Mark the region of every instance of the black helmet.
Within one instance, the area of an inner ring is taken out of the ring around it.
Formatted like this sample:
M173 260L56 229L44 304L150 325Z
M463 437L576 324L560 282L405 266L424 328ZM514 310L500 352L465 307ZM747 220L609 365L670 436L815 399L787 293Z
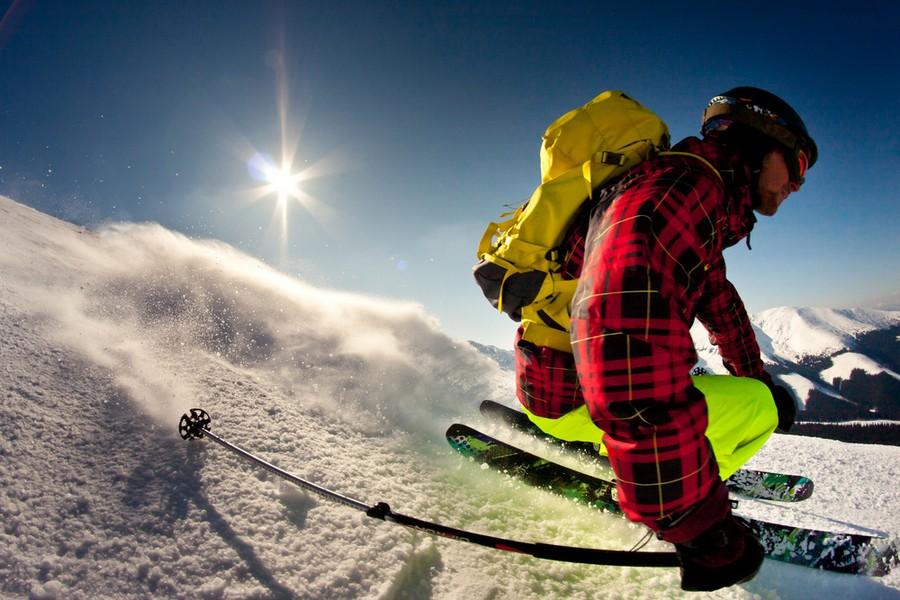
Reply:
M714 97L709 102L703 114L702 129L703 136L715 136L730 129L737 124L762 134L788 151L787 156L794 159L787 161L793 177L802 181L803 174L817 161L817 147L801 118L785 101L770 92L754 87L745 86L735 88Z

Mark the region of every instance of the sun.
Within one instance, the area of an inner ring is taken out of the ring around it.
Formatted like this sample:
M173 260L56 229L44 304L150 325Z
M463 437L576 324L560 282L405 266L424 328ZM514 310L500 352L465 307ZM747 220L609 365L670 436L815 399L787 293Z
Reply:
M270 155L257 153L248 160L248 167L253 178L262 183L260 187L256 188L255 194L258 198L275 196L281 208L291 200L301 201L306 196L300 187L300 182L306 178L303 172L294 172L291 160L283 161L280 166L274 161Z
M245 163L250 176L258 184L246 191L250 201L275 198L271 227L277 230L277 238L283 262L288 258L288 226L293 208L299 208L316 226L324 227L334 222L335 210L305 188L317 189L311 180L337 173L346 168L339 152L334 151L309 163L309 159L299 160L298 151L305 118L300 119L299 126L293 124L288 113L289 106L286 68L282 50L273 53L271 65L275 72L277 89L276 100L280 140L274 141L280 146L279 151L272 154L256 149L252 143L242 144L238 154Z
M270 167L264 174L266 185L265 195L271 194L275 194L278 199L279 203L283 203L292 198L299 199L300 193L299 182L302 176L298 173L292 173L289 167L282 166L281 168Z
M312 162L295 160L296 149L282 148L280 160L274 158L271 154L250 149L251 155L245 161L249 175L257 183L244 192L249 202L269 201L273 203L272 218L269 230L277 241L282 262L287 260L289 244L289 226L296 208L304 216L310 227L327 229L335 224L337 217L337 211L312 192L315 187L314 180L341 172L350 168L342 156L334 152Z

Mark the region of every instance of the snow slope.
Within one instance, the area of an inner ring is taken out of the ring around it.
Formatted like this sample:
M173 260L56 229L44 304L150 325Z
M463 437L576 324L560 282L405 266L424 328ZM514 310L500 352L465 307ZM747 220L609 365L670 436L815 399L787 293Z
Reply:
M885 373L895 378L900 378L898 374L871 357L856 351L858 336L872 331L886 329L900 325L900 311L892 311L869 309L838 309L781 307L750 315L764 362L777 373L781 383L790 387L801 405L805 406L813 389L838 399L844 399L838 388L833 387L835 378L848 379L856 368L870 375ZM727 374L717 348L710 343L708 333L698 321L691 327L691 335L698 353L698 367L717 374ZM830 366L816 373L803 364L808 361L824 361Z
M900 325L900 311L890 311L871 309L844 309L779 307L750 315L764 361L769 364L781 364L787 366L800 362L807 358L832 358L833 366L822 373L822 378L830 384L831 376L848 378L851 370L857 368L871 374L886 372L894 377L898 375L871 358L849 350L855 347L855 338L861 334ZM695 322L690 332L700 357L700 365L716 373L727 373L721 363L717 348L710 343L708 334L699 322Z
M880 373L885 373L897 379L900 379L900 375L885 367L869 357L858 353L850 352L846 352L832 357L832 366L822 371L821 376L823 380L829 383L836 378L849 379L852 371L859 369L869 374L876 375Z
M797 362L808 356L828 356L853 345L854 338L860 334L900 324L900 311L885 311L859 308L851 309L805 308L779 307L760 312L753 317L754 324L771 339L773 349L776 353L793 362Z
M838 400L847 401L846 399L833 393L830 389L799 374L793 373L775 376L778 383L786 385L790 389L794 391L795 396L799 401L801 410L805 410L810 393L815 390Z
M677 570L629 569L552 563L440 539L385 523L295 489L207 441L182 442L176 431L179 416L192 405L207 409L215 432L292 472L368 503L387 500L396 511L457 526L526 540L629 549L643 532L621 519L509 482L450 453L443 441L443 429L454 419L478 423L477 400L511 398L512 379L470 346L448 338L418 305L318 289L280 273L224 244L188 239L156 225L115 224L87 232L0 197L0 590L2 598L517 598L679 598ZM740 510L766 518L840 530L900 534L900 449L776 435L754 461L755 466L807 473L818 482L815 498L792 508L743 501ZM753 582L710 595L715 598L900 597L900 572L881 578L835 575L767 561Z

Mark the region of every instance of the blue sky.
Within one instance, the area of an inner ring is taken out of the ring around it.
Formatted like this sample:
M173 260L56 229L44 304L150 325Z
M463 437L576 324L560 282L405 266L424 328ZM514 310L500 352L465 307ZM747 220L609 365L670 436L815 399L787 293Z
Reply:
M453 337L508 345L515 325L486 305L470 275L474 249L487 221L525 200L539 180L539 137L550 120L606 89L623 89L666 119L675 140L696 133L702 108L710 96L737 85L757 85L781 95L799 111L818 144L821 155L806 184L773 219L762 218L752 235L752 251L741 245L727 252L730 275L752 312L779 305L852 306L867 304L898 291L900 152L898 7L890 2L855 2L852 12L829 3L673 3L536 3L290 2L121 2L20 0L0 4L5 15L0 30L0 193L51 214L90 227L109 220L154 221L192 236L221 239L315 285L421 302ZM300 183L309 200L289 203L284 228L273 195L255 200L248 161L257 152L281 159L283 138L294 153L294 166L316 176Z

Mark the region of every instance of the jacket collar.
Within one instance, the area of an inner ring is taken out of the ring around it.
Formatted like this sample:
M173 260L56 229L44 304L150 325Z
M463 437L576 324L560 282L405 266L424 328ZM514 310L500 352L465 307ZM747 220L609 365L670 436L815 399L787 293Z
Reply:
M700 156L709 162L720 174L725 185L724 206L726 216L722 232L725 247L730 247L749 235L756 221L753 209L749 182L746 177L743 164L737 155L729 151L713 139L699 139L695 137L688 137L674 146L673 151L686 152Z

